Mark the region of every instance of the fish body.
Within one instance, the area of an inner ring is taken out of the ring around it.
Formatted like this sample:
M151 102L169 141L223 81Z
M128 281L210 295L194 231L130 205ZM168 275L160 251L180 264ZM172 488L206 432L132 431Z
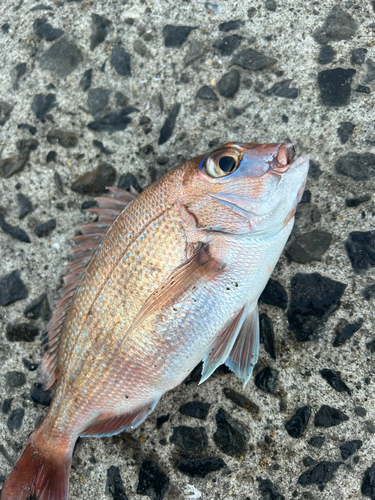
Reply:
M135 198L128 193L113 188L116 199L99 199L98 222L82 227L82 236L75 238L81 246L73 252L73 259L57 309L49 325L48 348L42 362L41 379L46 389L56 382L55 393L46 417L30 437L25 449L3 488L1 500L22 500L34 495L37 500L63 500L67 498L70 464L74 445L78 437L111 435L139 425L155 407L161 396L181 383L203 358L202 382L221 364L226 363L246 385L257 358L259 339L257 301L269 278L292 229L295 209L303 191L309 162L304 156L294 162L291 144L228 143L209 155L203 155L173 169Z

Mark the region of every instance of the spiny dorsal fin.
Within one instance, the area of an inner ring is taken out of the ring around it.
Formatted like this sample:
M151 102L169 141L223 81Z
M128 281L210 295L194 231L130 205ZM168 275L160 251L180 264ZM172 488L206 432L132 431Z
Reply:
M138 193L131 187L132 193L118 188L109 187L107 189L111 191L115 198L100 197L95 199L99 207L86 210L86 211L97 214L99 219L95 222L80 227L81 235L72 238L78 245L76 249L72 250L69 254L72 260L66 266L69 272L69 274L63 278L64 285L60 292L60 297L57 302L55 310L51 319L47 326L48 336L46 340L46 345L47 349L43 357L40 368L40 379L45 389L51 387L58 375L58 355L61 335L64 321L77 286L85 271L100 242L107 232L110 226L117 217L128 204L133 201Z

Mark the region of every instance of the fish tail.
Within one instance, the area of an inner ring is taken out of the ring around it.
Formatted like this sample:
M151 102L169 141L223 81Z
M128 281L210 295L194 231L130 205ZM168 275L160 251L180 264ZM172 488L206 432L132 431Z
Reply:
M45 442L39 431L39 427L30 437L22 453L10 475L5 483L1 495L1 500L27 500L30 498L37 500L66 500L68 496L68 491L69 477L71 465L71 451L60 453L56 445L52 451L53 446Z

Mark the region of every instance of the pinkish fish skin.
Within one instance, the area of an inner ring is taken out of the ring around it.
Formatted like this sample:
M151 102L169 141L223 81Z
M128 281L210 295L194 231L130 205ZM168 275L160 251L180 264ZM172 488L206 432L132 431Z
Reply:
M56 382L55 393L46 417L30 437L22 454L5 484L1 496L1 500L24 500L33 494L37 500L66 500L68 493L69 473L73 448L78 437L111 435L139 425L155 407L161 396L179 384L203 358L202 382L221 364L226 363L246 385L258 356L259 336L257 302L288 238L294 222L294 213L303 191L308 169L308 158L302 157L293 162L294 151L291 144L228 143L212 153L195 158L173 169L135 198L134 194L112 188L115 198L98 199L99 208L90 211L99 214L99 221L82 227L82 235L76 238L79 247L71 253L73 258L57 308L49 325L48 349L43 359L40 376L46 389Z

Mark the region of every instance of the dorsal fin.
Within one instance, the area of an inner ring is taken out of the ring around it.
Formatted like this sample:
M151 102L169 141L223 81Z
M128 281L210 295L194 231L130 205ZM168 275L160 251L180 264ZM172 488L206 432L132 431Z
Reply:
M60 292L60 297L57 302L55 310L51 319L47 325L46 351L42 360L39 373L41 381L45 389L51 387L58 375L58 355L61 335L63 324L77 286L85 271L100 242L107 232L109 227L126 206L133 201L138 193L132 188L132 193L118 188L109 187L107 189L111 191L115 198L100 197L95 199L99 207L85 210L98 215L98 221L80 227L81 235L72 238L78 245L76 249L72 250L69 254L72 260L66 266L69 272L69 274L63 278L64 285Z

